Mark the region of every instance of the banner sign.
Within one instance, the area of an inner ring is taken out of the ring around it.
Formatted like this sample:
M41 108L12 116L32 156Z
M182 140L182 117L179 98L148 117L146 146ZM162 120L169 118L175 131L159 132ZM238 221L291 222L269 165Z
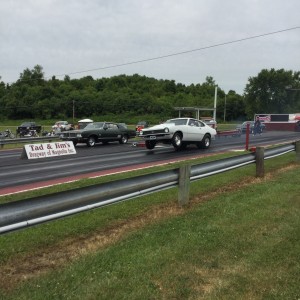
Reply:
M22 150L21 158L34 159L52 157L66 155L76 154L76 151L73 142L69 141L65 141L63 142L53 142L49 143L33 144L24 145L23 152Z

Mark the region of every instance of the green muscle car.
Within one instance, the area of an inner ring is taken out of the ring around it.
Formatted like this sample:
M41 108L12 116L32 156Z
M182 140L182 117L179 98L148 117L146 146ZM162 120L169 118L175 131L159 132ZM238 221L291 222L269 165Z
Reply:
M70 131L62 132L60 136L62 140L69 141L73 141L74 145L78 143L86 143L88 147L93 147L97 143L101 143L106 144L112 141L119 141L120 144L126 144L130 138L136 137L136 132L132 129L128 129L124 124L109 122L95 122L87 125L84 129L80 130L74 130Z

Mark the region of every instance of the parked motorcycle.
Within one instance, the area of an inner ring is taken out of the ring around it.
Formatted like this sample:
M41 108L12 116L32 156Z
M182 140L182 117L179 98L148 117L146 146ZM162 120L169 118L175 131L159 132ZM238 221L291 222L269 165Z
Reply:
M21 131L20 131L19 135L21 136L19 137L39 137L39 136L36 130L32 130L26 129Z
M0 133L0 137L9 138L14 139L15 137L15 136L10 129L6 129L5 131Z
M44 131L42 132L42 136L56 136L55 130L52 129L50 132L46 131Z

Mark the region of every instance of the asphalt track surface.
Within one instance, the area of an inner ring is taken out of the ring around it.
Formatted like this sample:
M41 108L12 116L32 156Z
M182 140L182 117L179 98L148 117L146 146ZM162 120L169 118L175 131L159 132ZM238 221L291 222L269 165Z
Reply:
M222 137L214 139L210 148L205 150L200 150L192 144L182 151L175 151L173 147L168 145L159 145L153 150L149 150L144 147L138 147L134 146L132 141L125 145L121 145L117 142L111 143L107 145L99 144L92 148L90 148L83 144L76 147L76 154L72 155L47 158L33 159L21 159L22 148L11 150L0 150L0 195L5 195L47 186L78 180L82 178L89 178L96 177L159 165L172 162L201 157L218 153L222 153L230 151L245 150L246 135L239 137ZM267 132L260 136L249 136L249 149L259 146L267 146L285 143L289 143L300 140L300 132L275 132Z

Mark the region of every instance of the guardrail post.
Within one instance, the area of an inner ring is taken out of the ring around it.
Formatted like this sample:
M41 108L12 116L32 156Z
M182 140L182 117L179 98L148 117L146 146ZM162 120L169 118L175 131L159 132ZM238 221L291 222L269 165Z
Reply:
M256 157L255 155L256 161L256 177L264 177L264 172L265 174L264 167L264 147L256 147Z
M178 202L180 206L183 206L189 203L189 199L190 183L190 174L191 166L189 165L184 165L179 168L179 185L178 198Z
M300 162L300 141L296 141L295 146L296 156L296 160L299 164Z
M249 149L249 139L250 129L250 125L248 122L246 125L246 139L245 150L248 151Z
M1 150L4 146L4 142L3 144L4 138L2 135L0 138L0 148Z

